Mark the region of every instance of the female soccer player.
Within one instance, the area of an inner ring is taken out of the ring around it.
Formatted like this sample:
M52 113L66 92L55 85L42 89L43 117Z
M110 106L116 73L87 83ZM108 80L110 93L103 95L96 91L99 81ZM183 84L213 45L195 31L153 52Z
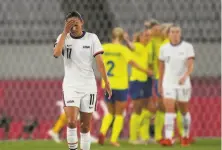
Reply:
M117 141L120 133L123 127L124 119L123 115L123 111L124 111L127 103L128 83L128 64L147 74L151 73L144 67L137 64L133 59L131 52L127 47L122 44L123 40L123 36L124 32L122 28L114 28L112 32L112 43L105 44L103 45L104 53L103 57L105 64L105 66L108 72L107 73L110 83L111 86L113 90L113 95L110 101L107 96L108 95L105 95L105 99L107 103L108 111L109 113L104 116L101 127L99 137L99 144L103 145L107 131L113 120L114 119L113 125L112 128L112 133L110 141L113 146L120 146L120 145ZM104 87L104 84L101 85Z
M90 125L92 116L92 112L94 111L96 103L97 90L95 78L92 66L93 59L95 58L98 68L105 83L105 88L108 94L109 99L111 97L112 93L106 73L104 64L101 55L103 51L101 44L98 38L95 34L83 31L83 26L84 22L81 16L77 11L68 13L65 19L65 24L64 31L59 36L55 45L54 52L54 56L58 57L63 54L64 62L65 74L63 82L64 105L65 105L64 109L67 119L68 123L67 132L67 140L68 146L70 150L78 150L77 124L77 117L80 112L80 140L80 150L90 150Z
M161 29L163 37L163 41L161 45L161 47L169 43L170 42L169 37L169 31L170 27L174 24L170 23L166 23L162 24L162 31ZM176 103L176 111L177 113L176 118L177 126L180 136L182 136L183 132L183 126L182 115L180 111L179 112L178 108ZM161 130L162 132L162 129Z
M161 144L166 146L170 146L174 143L172 139L174 128L174 120L176 116L175 111L175 105L176 101L181 112L183 116L183 123L184 131L182 136L181 145L186 146L190 144L189 139L189 134L191 121L191 117L189 111L188 103L191 96L191 90L190 75L193 71L194 57L195 56L193 46L189 43L182 41L181 36L181 29L178 25L174 25L170 27L169 33L169 37L170 43L165 45L160 49L159 64L160 78L158 87L160 92L163 97L163 101L165 108L165 140L161 140Z
M153 78L149 79L147 82L149 85L151 87L154 85L154 92L158 99L157 100L157 109L154 122L155 128L155 139L158 143L162 138L162 130L164 123L164 110L162 106L163 105L162 102L160 94L158 93L157 86L159 78L158 64L158 60L159 50L161 45L163 41L163 39L161 31L161 27L160 23L156 20L152 20L148 22L145 22L145 27L149 30L151 31L151 40L148 44L147 46L150 51L150 60L151 66L153 70L154 74ZM152 93L152 89L153 88L148 88L150 94L149 101L150 102L151 102L153 97ZM150 103L149 104L148 106L150 107ZM153 82L150 82L151 81Z
M146 95L146 83L148 76L144 73L132 67L130 79L130 86L129 93L133 101L133 112L131 116L130 123L130 133L129 131L130 136L130 140L129 142L133 144L137 144L141 143L141 142L137 140L138 134L141 124L144 119L144 115L142 115L142 109L145 107L147 110ZM138 38L134 38L137 40L133 43L133 48L132 46L133 52L132 52L135 62L136 62L145 68L148 69L148 51L146 48L146 44L147 46L148 38L145 30L138 35ZM145 135L146 137L142 136L144 135L143 133L141 137L143 141L148 140L149 137ZM145 133L146 131L148 136L148 130L145 130ZM150 75L152 75L152 71L150 71ZM146 128L148 129L147 125ZM146 118L149 119L149 118L150 117Z

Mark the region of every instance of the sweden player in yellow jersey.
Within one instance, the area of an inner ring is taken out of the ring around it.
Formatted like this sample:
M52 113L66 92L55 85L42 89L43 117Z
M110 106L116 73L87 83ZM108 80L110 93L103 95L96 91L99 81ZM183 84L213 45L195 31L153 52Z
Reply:
M133 113L131 114L130 125L130 133L129 131L130 136L130 140L129 142L133 144L139 144L137 140L138 134L139 129L143 119L141 114L144 103L144 101L146 97L146 88L147 74L144 73L140 71L135 68L132 68L131 72L130 81L130 86L129 93L133 101ZM130 42L128 42L128 43L133 51L133 57L135 61L136 62L143 67L147 69L148 69L148 52L146 48L146 45L148 41L148 37L144 31L139 33L138 37L135 38L134 43L130 44ZM152 75L152 71L150 71L149 75ZM149 133L148 132L147 129L145 132Z
M141 71L148 74L149 72L144 66L144 68L136 63L135 62L132 57L131 51L126 47L122 44L124 31L120 28L114 28L112 34L112 43L105 44L103 45L104 53L103 58L107 72L108 77L110 82L110 86L112 87L112 96L110 100L109 101L107 96L106 94L105 99L107 103L108 111L109 113L104 116L101 127L99 137L99 144L104 144L105 137L108 130L112 122L113 122L111 138L110 141L113 146L120 146L120 145L117 141L120 133L123 127L124 120L123 113L127 103L128 83L128 64L129 64ZM104 87L104 84L101 85Z
M161 102L161 97L157 89L157 82L159 77L158 68L158 57L159 49L163 41L161 34L161 27L159 22L155 20L152 20L144 24L148 31L149 29L151 32L151 40L148 46L149 46L148 49L152 49L150 51L151 58L150 65L153 70L154 74L152 81L150 84L150 88L154 86L155 95L158 97L157 106L157 110L156 112L154 124L155 128L155 140L158 141L162 139L162 130L164 123L164 112L163 105ZM149 109L150 105L150 103L148 106ZM151 97L150 100L148 101L151 101Z

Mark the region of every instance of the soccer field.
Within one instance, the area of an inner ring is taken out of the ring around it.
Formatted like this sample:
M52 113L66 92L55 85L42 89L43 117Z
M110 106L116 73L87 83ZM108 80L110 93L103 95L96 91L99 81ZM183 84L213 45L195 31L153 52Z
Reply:
M221 145L221 143L220 139L200 139L196 141L196 143L191 146L187 147L182 147L178 144L177 144L172 147L163 147L159 145L155 144L145 145L138 145L134 146L129 144L125 141L122 141L121 143L121 147L117 148L115 148L108 144L101 146L96 144L92 144L91 150L138 150L176 150L180 149L193 150L220 150L221 148L220 143ZM64 142L61 144L57 144L52 141L3 141L1 142L0 143L0 150L68 150L66 143Z

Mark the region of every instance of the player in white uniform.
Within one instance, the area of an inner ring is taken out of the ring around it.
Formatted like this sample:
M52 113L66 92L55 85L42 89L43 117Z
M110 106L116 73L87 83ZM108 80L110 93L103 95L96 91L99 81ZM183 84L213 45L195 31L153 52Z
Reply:
M182 136L181 145L186 146L190 144L189 139L189 134L191 121L191 117L189 112L188 103L191 97L191 86L190 75L193 70L194 58L195 56L193 47L189 42L182 41L181 36L181 29L178 25L173 25L169 31L169 35L170 43L163 46L160 50L159 61L160 61L159 66L160 74L159 91L162 95L164 100L165 110L166 111L165 116L165 139L161 143L162 145L171 146L173 143L172 139L174 128L174 121L176 116L175 111L175 103L177 100L180 111L183 115L183 120L184 132Z
M69 13L66 17L64 31L59 36L55 45L54 52L54 56L57 57L63 54L65 73L63 82L64 104L65 105L64 109L68 121L67 134L67 140L68 146L70 150L78 150L77 124L77 117L80 112L80 150L90 150L90 125L93 112L96 106L97 91L97 87L93 69L92 64L95 56L98 69L100 72L102 77L105 82L105 86L106 90L110 98L112 94L101 55L103 51L101 44L96 34L90 33L83 31L82 27L84 22L81 16L78 12L74 11Z

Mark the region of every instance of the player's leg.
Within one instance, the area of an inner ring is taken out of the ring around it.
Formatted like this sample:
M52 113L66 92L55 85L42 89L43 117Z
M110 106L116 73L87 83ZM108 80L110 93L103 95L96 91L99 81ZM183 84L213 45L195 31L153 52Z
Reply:
M114 103L108 102L107 103L108 113L106 114L105 115L102 120L101 128L100 129L100 133L104 135L105 136L114 118L114 114L115 110L114 107Z
M140 137L142 141L142 143L147 143L150 138L149 130L150 128L150 121L152 117L155 113L156 109L156 107L153 100L152 99L152 79L150 78L145 82L143 91L144 91L143 97L142 112L140 116L141 116L140 129Z
M76 150L78 149L78 145L77 128L77 117L79 112L79 108L74 106L67 106L63 108L65 109L64 110L67 117L67 140L68 146L70 150Z
M108 101L108 97L106 94L105 99L107 105L108 111L107 115L106 113L102 120L101 128L100 129L100 133L98 137L99 139L98 143L102 145L104 144L105 140L106 134L114 118L115 108L115 107L114 103L113 98L115 98L115 92L117 91L113 90L112 93L113 91L113 95L111 99L109 100Z
M115 99L116 97L115 102L115 118L113 124L111 137L110 141L112 145L117 146L117 147L121 145L118 143L118 139L121 132L123 128L124 122L124 118L123 113L126 107L127 103L127 96L128 90L119 90L116 94Z
M184 133L183 131L181 143L183 146L186 146L190 144L189 138L190 136L191 117L189 110L189 101L191 97L191 89L178 89L178 106L182 114L183 126Z
M79 114L80 100L81 96L77 93L71 89L67 88L69 89L64 89L64 109L67 119L67 140L68 146L70 150L76 150L78 149L78 145L77 128L77 118Z
M58 120L56 122L54 126L51 130L48 131L48 133L52 138L55 142L59 143L61 142L59 138L59 133L63 127L67 124L67 121L65 113L61 113Z
M91 124L92 114L94 111L96 107L97 95L97 93L90 93L92 94L85 93L87 94L83 94L80 101L80 149L83 150L90 150L91 142L90 128Z
M90 150L91 141L89 140L91 140L90 131L91 121L92 117L92 113L80 112L80 149L83 150Z
M182 114L179 109L178 104L178 102L176 102L176 122L178 131L179 133L179 135L181 138L184 131L183 128L183 118Z
M133 109L130 120L129 135L130 139L130 143L135 144L137 144L139 130L140 128L141 116L143 99L141 99L141 93L140 93L142 89L140 82L136 81L134 81L130 83L130 88L129 93L131 97L133 105Z
M168 88L169 89L164 88L163 91L163 101L165 108L165 115L164 119L165 131L165 140L161 140L160 144L161 143L163 145L170 146L174 143L172 139L173 138L174 126L174 121L176 116L175 111L176 94L176 91L177 90Z
M157 110L154 122L155 128L155 140L158 142L160 142L161 139L163 139L162 133L164 125L165 115L165 109L164 105L163 100L161 97L161 96L158 91L158 80L153 80L154 82L154 90L157 97Z

